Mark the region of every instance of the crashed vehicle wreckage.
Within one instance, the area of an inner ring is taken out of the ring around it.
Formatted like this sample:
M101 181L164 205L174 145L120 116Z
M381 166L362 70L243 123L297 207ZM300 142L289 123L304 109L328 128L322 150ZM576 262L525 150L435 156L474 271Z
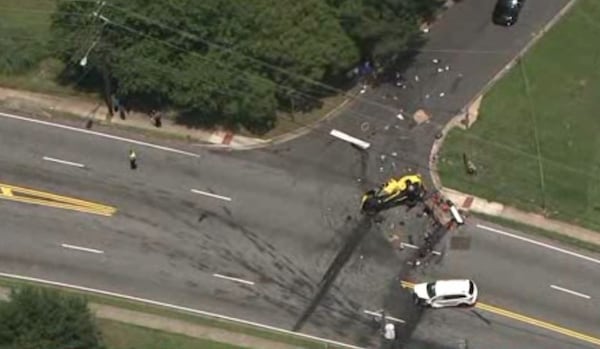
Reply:
M395 206L403 204L413 207L424 198L426 191L421 176L418 174L404 176L398 179L392 178L386 183L376 189L367 191L362 197L361 206L361 211L368 215L372 215Z
M440 225L449 228L454 224L464 224L464 219L455 204L448 200L439 192L428 193L420 174L409 174L398 179L392 178L387 182L376 189L367 191L363 196L361 202L361 213L368 215L375 215L382 211L401 205L405 205L411 208L420 203L424 205L425 212L431 214L433 219Z

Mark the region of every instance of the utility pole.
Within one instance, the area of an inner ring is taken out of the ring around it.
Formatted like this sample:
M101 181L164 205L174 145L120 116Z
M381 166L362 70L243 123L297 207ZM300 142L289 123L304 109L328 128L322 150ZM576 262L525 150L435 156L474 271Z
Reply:
M111 97L112 88L111 85L111 80L108 66L105 57L100 57L101 62L99 68L101 72L103 83L103 90L102 92L103 98L107 106L109 115L112 118L114 114L113 109L113 105ZM94 20L99 19L102 21L102 26L100 30L100 33L87 50L84 56L79 62L82 67L87 66L89 55L99 42L101 38L103 28L110 23L109 19L101 14L101 11L107 3L104 1L98 1L98 7L92 14Z

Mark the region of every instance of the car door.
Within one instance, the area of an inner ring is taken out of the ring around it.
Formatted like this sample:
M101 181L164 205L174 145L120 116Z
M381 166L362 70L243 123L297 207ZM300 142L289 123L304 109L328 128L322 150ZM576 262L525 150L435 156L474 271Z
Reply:
M460 304L465 299L464 295L444 295L446 296L442 296L435 299L434 302L437 306L438 307L447 307L456 306Z

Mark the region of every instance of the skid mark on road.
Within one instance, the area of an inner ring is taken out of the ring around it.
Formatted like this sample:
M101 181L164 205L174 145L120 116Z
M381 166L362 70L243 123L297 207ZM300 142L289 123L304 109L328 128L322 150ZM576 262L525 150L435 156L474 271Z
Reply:
M336 279L339 273L348 261L366 234L370 229L372 225L371 219L368 217L363 217L362 219L354 229L345 243L332 262L322 278L319 284L318 290L308 307L305 310L293 328L294 332L300 330L305 323L315 310L323 298L327 293Z

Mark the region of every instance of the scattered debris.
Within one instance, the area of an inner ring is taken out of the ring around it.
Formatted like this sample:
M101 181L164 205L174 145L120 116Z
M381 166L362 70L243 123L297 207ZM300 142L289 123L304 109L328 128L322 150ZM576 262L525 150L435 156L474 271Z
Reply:
M389 130L390 126L391 125L387 125L385 126L384 127L385 132L386 131Z
M444 71L444 69L442 68L437 68L437 72L440 73Z
M420 80L418 75L415 75L415 81L419 82L419 80Z
M397 155L397 152L393 152L390 154L394 157L397 157L398 153Z
M435 64L437 64L441 61L439 59L435 58L431 61Z
M445 95L444 91L443 93L442 91L439 95L440 97L444 97Z
M413 117L414 121L418 124L421 124L430 120L430 115L425 112L424 110L420 109L415 113Z
M379 170L381 173L383 172L384 168L382 167L380 167Z
M397 114L396 117L401 120L404 120L404 117L402 113L401 112Z
M380 157L381 161L385 161L386 157L386 155L385 154L381 154Z
M360 127L363 132L364 132L368 131L370 126L368 122L363 122Z
M428 95L427 93L425 96L425 99L429 99L430 97L429 93Z
M449 65L446 65L445 68L446 71L449 71L450 69Z

